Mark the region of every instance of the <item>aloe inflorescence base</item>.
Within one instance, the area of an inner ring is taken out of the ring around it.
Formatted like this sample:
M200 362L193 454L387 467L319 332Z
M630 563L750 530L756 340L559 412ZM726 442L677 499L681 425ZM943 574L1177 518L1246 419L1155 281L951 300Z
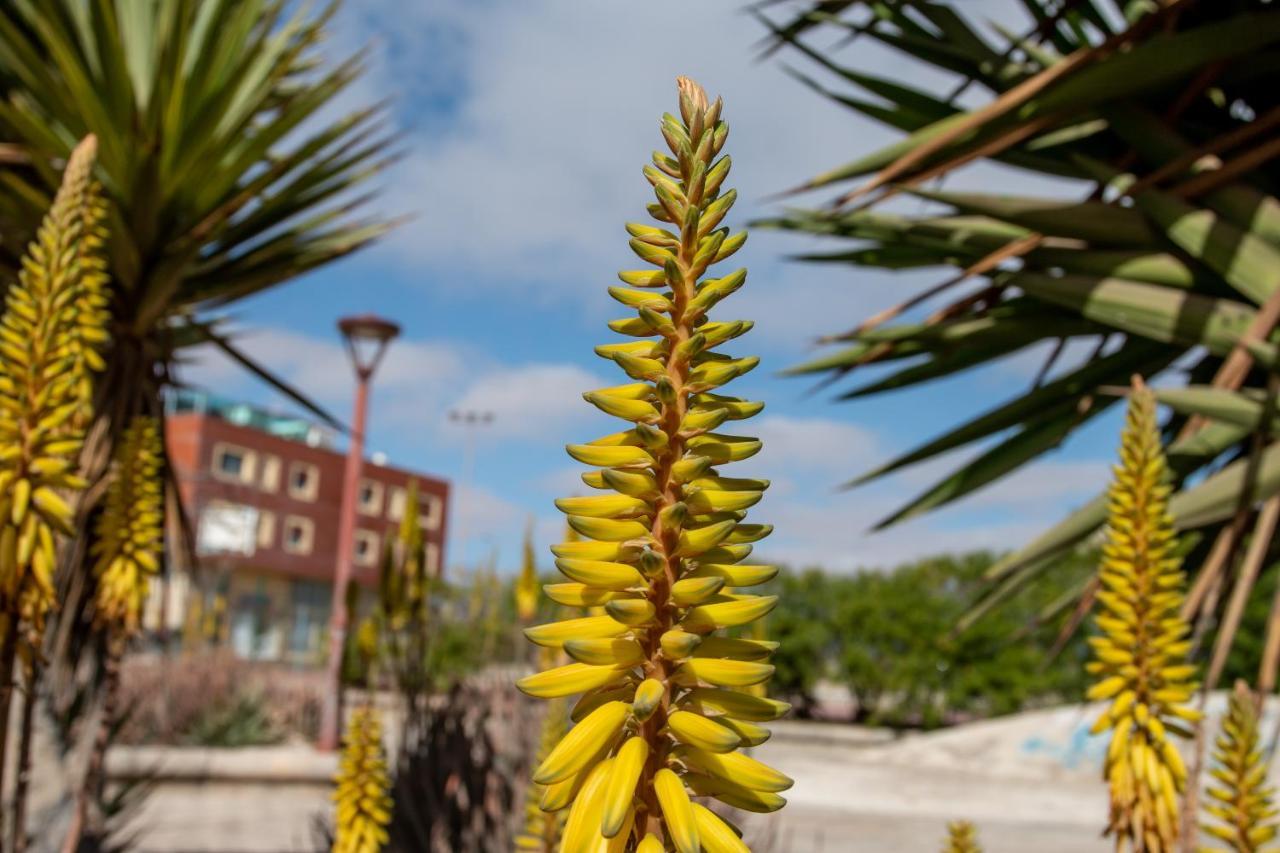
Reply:
M538 645L563 649L574 662L526 677L519 686L530 695L551 698L583 694L571 712L576 724L535 770L534 781L545 786L544 809L569 809L563 851L742 851L747 849L729 824L692 798L703 794L740 809L766 813L781 807L790 778L737 750L764 742L769 732L758 724L785 714L788 705L741 691L770 677L773 642L724 636L721 630L746 625L770 612L776 599L737 591L771 580L777 569L747 562L753 543L770 533L770 526L745 523L746 511L761 498L768 481L724 476L721 467L756 454L760 441L718 431L724 424L756 415L763 405L718 393L720 387L755 367L758 358L725 356L716 349L752 328L746 320L711 321L707 313L746 281L745 269L705 279L709 267L737 252L747 236L720 226L737 194L722 189L731 161L720 153L727 135L720 99L711 103L696 82L679 79L680 117L664 115L660 128L670 153L656 152L644 172L657 198L647 209L658 225L628 224L631 250L651 268L619 273L626 287L610 287L611 296L636 313L608 324L613 331L635 340L598 346L596 353L615 362L633 381L583 395L593 406L628 423L622 431L567 449L572 458L592 467L582 481L600 493L556 502L582 539L553 547L557 567L568 581L546 586L547 596L568 607L604 607L604 613L529 628L526 635Z
M1185 582L1177 553L1172 520L1168 511L1169 477L1157 427L1154 395L1135 378L1109 498L1108 530L1099 573L1097 635L1089 639L1094 655L1087 669L1098 678L1088 695L1090 699L1111 701L1093 729L1112 733L1103 770L1110 789L1110 820L1106 831L1114 837L1117 850L1162 853L1174 850L1180 836L1179 799L1189 778L1174 738L1188 734L1182 725L1200 716L1187 705L1195 689L1195 667L1187 662L1189 625L1181 615Z

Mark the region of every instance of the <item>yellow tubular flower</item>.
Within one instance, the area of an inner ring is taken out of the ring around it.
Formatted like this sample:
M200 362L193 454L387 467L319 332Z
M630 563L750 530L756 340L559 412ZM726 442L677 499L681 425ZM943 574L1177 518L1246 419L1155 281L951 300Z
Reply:
M653 268L619 273L627 287L610 287L611 296L637 313L608 325L633 340L597 347L598 354L617 363L631 381L583 395L598 408L629 423L624 430L568 449L570 456L593 467L582 480L598 494L557 501L575 535L551 549L567 581L546 588L553 600L603 608L601 614L529 628L525 634L539 646L564 650L573 661L521 679L518 686L530 695L551 699L583 693L571 716L577 723L534 771L534 781L567 792L548 805L570 810L562 849L569 853L587 850L745 850L735 831L690 796L712 796L731 806L773 811L792 780L735 749L763 742L767 731L750 723L776 719L788 705L741 691L770 677L772 644L717 637L720 629L748 625L771 611L775 599L737 591L772 578L773 567L745 565L753 543L769 534L770 526L744 523L747 509L760 499L768 481L723 476L720 467L757 453L760 441L717 431L727 422L749 418L764 406L718 393L717 389L756 366L757 359L725 356L715 348L751 329L748 321L710 321L708 311L745 282L745 269L706 279L707 268L734 253L746 239L720 226L737 194L722 188L731 161L719 155L727 134L719 99L711 104L696 82L679 79L680 118L664 115L660 128L671 153L656 153L644 172L658 199L648 210L661 225L628 224L631 249Z
M34 634L42 629L45 614L55 603L53 576L56 535L73 533L73 517L67 493L86 486L73 472L83 441L82 427L91 411L91 371L102 366L98 350L106 340L105 208L92 174L97 141L90 135L72 152L58 193L25 256L18 282L9 286L0 323L0 606L6 612L16 612Z
M92 547L94 573L97 580L95 618L99 625L113 627L126 635L134 633L138 628L151 577L159 571L163 540L164 498L162 478L163 450L159 424L155 418L135 415L117 444L114 477L108 489L103 510L96 523L96 538Z
M1188 624L1180 617L1185 581L1175 549L1172 521L1167 508L1167 471L1158 433L1154 396L1135 376L1110 498L1108 532L1100 568L1099 612L1095 619L1101 635L1089 639L1094 659L1086 667L1098 679L1087 695L1093 700L1110 700L1110 705L1094 726L1094 732L1112 731L1103 774L1110 788L1110 816L1107 833L1114 836L1117 850L1135 849L1155 853L1174 850L1179 836L1179 796L1187 782L1187 770L1171 736L1187 736L1182 722L1198 719L1198 713L1186 705L1195 690L1194 667L1188 664Z
M943 853L982 853L982 849L977 840L977 829L971 821L960 820L948 823L948 830L949 836Z
M373 707L367 706L354 710L347 726L342 755L335 783L336 820L333 853L378 853L390 838L386 829L391 819L390 781L382 741L382 727L378 713Z
M1211 772L1217 784L1206 786L1207 801L1203 811L1217 820L1201 824L1204 831L1227 844L1226 848L1204 848L1208 850L1225 850L1237 853L1253 853L1262 849L1277 836L1276 809L1273 804L1274 789L1265 785L1267 768L1259 743L1259 708L1256 699L1243 681L1238 681L1230 698L1228 712L1222 722L1222 729L1215 742L1214 757L1216 765Z
M536 561L533 539L532 520L526 530L523 546L523 558L521 572L515 586L515 597L518 618L526 623L536 616L539 594Z

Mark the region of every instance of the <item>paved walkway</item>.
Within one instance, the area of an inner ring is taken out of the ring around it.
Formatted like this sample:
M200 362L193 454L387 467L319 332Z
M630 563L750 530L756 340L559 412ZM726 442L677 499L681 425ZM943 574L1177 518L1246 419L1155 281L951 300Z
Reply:
M966 819L976 822L987 853L1085 853L1110 849L1098 836L1105 810L1105 791L1098 777L1103 740L1086 734L1092 711L1074 707L1036 712L898 739L881 731L842 725L786 722L775 725L775 737L756 751L757 756L797 779L786 809L776 815L751 819L746 825L754 849L769 853L930 853L939 849L949 820ZM304 745L231 751L207 750L118 750L110 757L113 771L126 775L159 766L175 778L155 788L137 816L138 850L154 853L279 853L315 850L315 822L328 814L333 756L320 756ZM1262 729L1273 732L1275 708ZM1209 706L1213 718L1223 703L1218 698Z

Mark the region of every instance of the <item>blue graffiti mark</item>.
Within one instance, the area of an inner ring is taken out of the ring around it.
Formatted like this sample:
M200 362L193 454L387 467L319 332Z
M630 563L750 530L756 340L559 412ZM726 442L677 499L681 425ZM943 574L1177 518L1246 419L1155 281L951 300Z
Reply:
M1092 735L1089 731L1089 726L1082 724L1075 727L1065 742L1040 736L1033 736L1026 739L1021 746L1021 750L1024 754L1048 757L1056 761L1065 769L1074 770L1084 765L1100 766L1106 751L1106 739L1101 735Z

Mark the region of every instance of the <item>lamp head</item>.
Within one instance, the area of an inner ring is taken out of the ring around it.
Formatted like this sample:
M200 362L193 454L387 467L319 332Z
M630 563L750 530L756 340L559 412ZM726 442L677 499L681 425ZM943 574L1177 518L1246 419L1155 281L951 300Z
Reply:
M341 318L337 325L346 342L357 372L361 377L368 377L378 365L390 341L397 337L400 331L399 325L391 321L372 314L362 314Z

